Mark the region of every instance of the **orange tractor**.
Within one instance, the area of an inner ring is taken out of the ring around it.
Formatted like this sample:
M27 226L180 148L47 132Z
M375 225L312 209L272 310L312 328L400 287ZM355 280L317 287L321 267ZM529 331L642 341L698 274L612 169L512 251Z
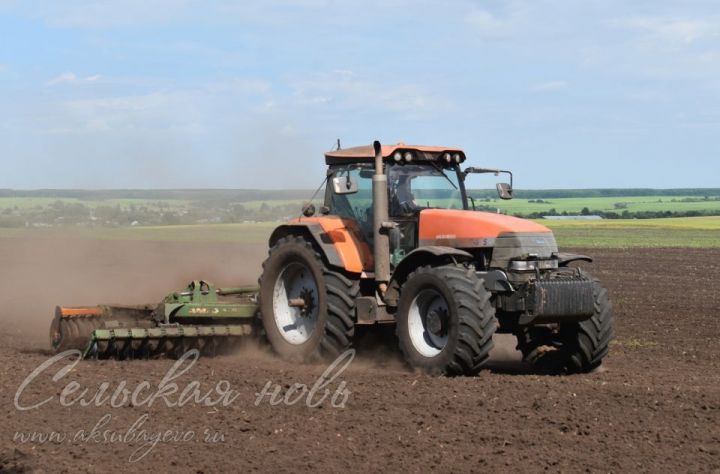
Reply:
M409 365L433 373L475 375L487 361L495 332L514 333L524 357L542 370L590 371L602 362L613 334L613 315L606 290L586 272L568 265L576 261L592 261L587 256L559 253L551 230L539 224L510 216L474 211L463 182L469 173L508 173L511 182L496 185L501 199L512 198L512 174L507 171L460 167L465 161L464 151L456 148L398 145L382 146L376 141L374 145L327 152L325 156L328 167L325 201L317 216L312 206L305 207L304 216L277 228L270 238L270 249L260 280L259 303L263 326L273 348L283 356L304 360L319 353L333 356L351 347L356 325L394 323L400 347Z
M534 222L504 215L477 211L465 188L465 178L471 173L509 174L509 182L496 185L500 199L512 198L512 174L507 171L462 166L466 159L463 151L457 148L398 145L381 146L378 141L372 145L326 152L327 173L324 204L317 212L310 204L303 209L303 216L276 228L269 239L269 255L264 264L258 288L220 289L201 281L192 283L184 292L171 294L157 307L58 308L51 335L54 349L84 348L83 356L127 356L177 352L193 346L213 353L226 342L258 332L257 317L272 348L283 357L298 360L337 355L350 348L358 325L394 324L399 345L410 366L436 374L475 375L487 361L495 332L515 334L524 359L544 371L587 372L600 365L613 335L613 315L607 291L587 273L570 263L592 260L585 256L560 253L551 230Z

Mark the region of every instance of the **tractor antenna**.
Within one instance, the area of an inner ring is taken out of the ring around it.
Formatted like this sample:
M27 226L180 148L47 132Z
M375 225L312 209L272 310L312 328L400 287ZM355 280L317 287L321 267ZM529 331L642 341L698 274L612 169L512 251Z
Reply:
M320 185L312 195L309 201L302 205L302 214L306 217L311 217L315 212L315 208L312 203L320 191L326 184L328 180L331 175L327 174L323 181Z
M336 150L340 150L342 149L341 147L341 143L339 138L337 138L336 149Z

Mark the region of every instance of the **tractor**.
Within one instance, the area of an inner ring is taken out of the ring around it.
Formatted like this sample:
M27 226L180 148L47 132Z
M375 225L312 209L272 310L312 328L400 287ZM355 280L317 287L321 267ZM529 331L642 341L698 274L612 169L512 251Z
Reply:
M487 362L495 333L514 333L524 359L543 371L587 372L601 365L613 333L613 314L607 291L590 274L569 264L581 261L592 262L589 257L559 252L552 231L534 222L500 214L476 211L464 185L467 176L474 173L508 174L511 182L496 184L500 199L512 199L512 172L462 166L467 157L459 148L379 144L326 152L327 175L324 204L317 213L313 205L304 207L303 216L276 228L269 239L270 250L260 278L259 301L262 326L272 347L280 356L298 360L337 355L352 346L357 325L394 324L401 351L410 366L433 374L476 375Z
M465 153L454 147L373 144L327 152L324 204L317 210L313 204L304 206L302 216L280 225L272 233L258 288L219 289L199 279L183 291L170 294L159 305L58 308L50 332L54 350L79 349L84 357L134 357L178 354L193 346L211 355L250 335L263 335L279 356L300 362L335 357L352 347L359 326L394 327L399 346L409 366L431 374L475 375L487 364L495 333L514 334L524 360L541 372L589 372L601 364L613 335L613 312L606 288L575 263L592 261L590 257L559 252L552 231L538 223L497 213L475 211L475 201L468 193L464 182L470 174L508 174L509 182L496 184L499 199L513 198L512 173L507 170L465 167Z

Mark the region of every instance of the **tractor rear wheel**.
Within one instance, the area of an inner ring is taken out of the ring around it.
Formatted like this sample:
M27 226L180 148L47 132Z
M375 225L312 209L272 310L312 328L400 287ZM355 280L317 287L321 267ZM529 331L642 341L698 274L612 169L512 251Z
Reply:
M282 237L270 250L268 258L263 264L263 273L260 278L260 308L262 323L267 337L272 347L280 356L297 361L309 361L321 356L333 358L351 347L354 332L355 300L359 291L358 281L328 267L310 242L298 236Z
M541 326L521 327L516 333L518 340L518 348L523 354L523 359L534 365L539 372L552 374L561 373L584 373L589 372L600 366L604 357L608 354L609 344L613 337L613 313L607 290L594 279L594 289L595 311L591 318L577 323L560 324L555 327ZM593 278L586 273L587 278Z
M460 265L446 265L436 267L424 266L412 273L401 287L397 316L397 331L400 347L409 365L432 374L461 375L476 375L487 361L493 343L492 338L496 328L495 310L490 301L491 295L485 288L483 282L476 274L474 268Z

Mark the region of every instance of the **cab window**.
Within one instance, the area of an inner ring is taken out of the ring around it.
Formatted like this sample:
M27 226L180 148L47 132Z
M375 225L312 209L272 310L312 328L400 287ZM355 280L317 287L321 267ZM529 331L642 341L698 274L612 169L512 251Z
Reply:
M368 239L372 239L372 224L373 220L372 199L372 180L373 170L372 166L353 165L347 166L337 167L333 169L332 177L349 176L357 181L358 189L357 193L340 195L333 193L332 186L328 186L327 196L329 201L327 204L330 209L331 214L339 216L356 221L359 225L363 233Z
M420 210L430 208L453 209L466 209L457 170L457 168L442 168L426 163L424 164L394 164L389 166L388 178L390 209L390 215L394 217L407 217L416 215Z

